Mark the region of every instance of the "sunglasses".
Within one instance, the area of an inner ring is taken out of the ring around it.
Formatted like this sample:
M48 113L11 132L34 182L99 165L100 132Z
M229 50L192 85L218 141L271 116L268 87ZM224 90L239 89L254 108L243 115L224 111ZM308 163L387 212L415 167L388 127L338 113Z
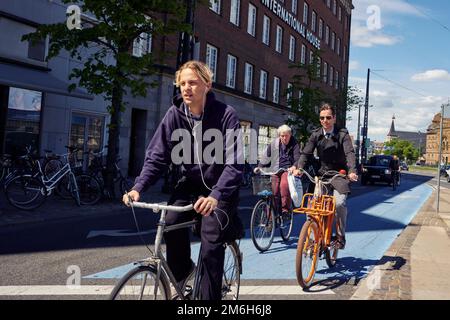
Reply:
M322 121L326 119L329 120L333 119L332 118L332 116L325 116L327 117L323 116L320 116L320 120Z

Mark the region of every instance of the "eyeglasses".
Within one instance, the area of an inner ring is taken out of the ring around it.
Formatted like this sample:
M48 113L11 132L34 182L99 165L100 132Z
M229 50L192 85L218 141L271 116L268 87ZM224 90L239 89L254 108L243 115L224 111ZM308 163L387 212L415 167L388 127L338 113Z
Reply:
M329 120L333 119L332 118L332 116L325 116L327 117L323 116L320 116L320 120L322 121L326 119Z

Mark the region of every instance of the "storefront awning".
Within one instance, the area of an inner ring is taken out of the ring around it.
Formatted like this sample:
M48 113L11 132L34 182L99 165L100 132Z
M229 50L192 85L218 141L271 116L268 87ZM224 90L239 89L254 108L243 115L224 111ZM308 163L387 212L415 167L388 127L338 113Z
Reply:
M86 92L77 88L70 93L68 89L69 84L54 77L47 72L10 64L0 63L0 85L4 85L14 87L43 92L85 99L92 100L95 98Z

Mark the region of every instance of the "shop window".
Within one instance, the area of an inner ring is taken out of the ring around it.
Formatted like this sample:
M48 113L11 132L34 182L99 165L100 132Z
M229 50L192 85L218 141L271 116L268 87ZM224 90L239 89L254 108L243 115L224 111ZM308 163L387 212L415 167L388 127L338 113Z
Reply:
M87 151L100 152L103 148L103 137L105 117L101 116L82 114L73 114L72 116L70 136L70 145L80 148L82 151L79 151L78 159L81 159L83 151ZM104 155L106 156L107 152L105 151Z
M32 153L38 153L39 147L40 126L42 93L40 92L18 88L10 87L9 92L8 107L5 134L4 152L8 154L18 155L22 155L26 153L26 147L31 147Z

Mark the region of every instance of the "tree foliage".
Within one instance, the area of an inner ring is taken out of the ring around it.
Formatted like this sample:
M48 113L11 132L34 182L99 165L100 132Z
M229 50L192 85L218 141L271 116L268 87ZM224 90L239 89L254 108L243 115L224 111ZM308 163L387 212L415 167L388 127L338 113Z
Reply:
M115 163L119 148L119 133L121 121L121 112L125 111L124 95L131 93L134 97L139 96L145 97L149 88L158 84L150 81L149 77L157 72L155 64L162 64L165 57L164 53L157 56L150 52L138 57L132 55L133 44L136 39L141 40L141 34L151 34L153 39L158 36L163 36L182 31L187 33L190 29L190 25L185 24L186 7L184 0L62 0L63 4L77 4L85 16L81 29L69 29L65 19L71 19L71 12L59 23L39 26L35 32L24 36L22 40L37 41L49 37L49 47L47 61L59 55L62 50L66 50L72 58L78 60L80 65L71 71L69 78L77 80L79 86L86 88L89 93L96 95L102 95L109 103L107 109L111 116L109 127L107 167L109 172L113 172ZM112 183L111 179L107 179L106 183L110 188ZM78 85L72 84L69 89L72 90Z
M416 160L419 156L419 150L415 148L411 142L404 140L398 139L394 139L390 141L385 143L385 149L386 149L384 153L388 155L396 155L401 159L406 160L410 162Z

